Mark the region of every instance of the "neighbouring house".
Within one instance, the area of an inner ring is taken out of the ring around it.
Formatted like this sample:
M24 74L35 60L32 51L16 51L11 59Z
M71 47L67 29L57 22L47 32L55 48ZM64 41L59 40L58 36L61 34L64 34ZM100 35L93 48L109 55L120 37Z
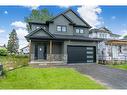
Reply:
M96 38L90 38L89 35L89 30L91 27L88 23L81 18L78 14L71 9L69 9L64 12L56 16L48 21L44 22L29 22L30 30L28 35L26 36L25 36L30 46L30 63L47 63L52 64L50 63L59 64L69 64L74 63L72 64L81 63L96 63L97 61L97 57L98 57L97 53L98 47L97 49L97 44L100 40Z
M125 60L123 61L127 60L127 40L125 39L120 39L120 35L112 33L111 31L104 27L102 27L98 29L91 29L89 33L91 34L89 36L92 38L99 38L103 40L104 41L99 42L98 45L98 60L102 60L111 61L111 60L116 61L120 61Z
M4 45L0 45L0 48L6 48L6 46Z
M26 46L20 49L20 53L23 54L28 55L29 53L29 45Z

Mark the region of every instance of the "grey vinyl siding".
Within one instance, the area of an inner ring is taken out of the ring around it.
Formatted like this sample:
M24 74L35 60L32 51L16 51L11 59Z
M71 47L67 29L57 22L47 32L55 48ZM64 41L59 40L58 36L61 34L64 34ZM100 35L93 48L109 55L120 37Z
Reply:
M95 42L90 42L78 41L64 41L64 46L65 44L64 49L65 50L64 53L67 53L67 45L75 45L78 46L76 45L81 46L97 46L97 43Z
M86 24L75 15L72 11L68 11L68 12L64 14L69 18L75 23L78 25L86 26Z
M51 32L53 34L68 35L73 35L73 26L68 24L71 23L63 16L62 15L60 16L55 19L54 18L54 22L49 24L49 32ZM59 32L57 31L57 27L58 25L62 25L67 27L67 32Z

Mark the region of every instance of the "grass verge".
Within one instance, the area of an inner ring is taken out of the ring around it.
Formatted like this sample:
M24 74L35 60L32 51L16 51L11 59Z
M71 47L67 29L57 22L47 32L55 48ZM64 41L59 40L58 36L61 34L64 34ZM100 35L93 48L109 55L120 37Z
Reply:
M110 65L110 67L117 68L118 69L127 70L127 64L122 64L120 65Z

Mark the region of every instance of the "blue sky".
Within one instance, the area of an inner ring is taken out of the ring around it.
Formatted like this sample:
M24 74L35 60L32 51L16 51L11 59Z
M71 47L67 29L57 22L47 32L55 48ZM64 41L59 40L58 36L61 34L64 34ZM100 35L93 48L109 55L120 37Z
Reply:
M105 26L114 33L125 35L127 31L127 6L98 6L90 7L90 6L86 8L83 6L74 6L70 7L76 12L79 12L79 15L85 19L90 25L94 27L98 27ZM32 7L28 6L0 6L0 44L6 44L7 42L9 33L11 32L14 27L17 31L19 38L20 42L20 46L25 46L27 43L23 36L27 34L27 32L24 25L25 25L24 21L24 17L28 16L31 12L32 9L39 9L47 8L54 16L61 12L65 11L68 7L69 6L43 6L35 7L37 6ZM93 10L95 11L90 11Z

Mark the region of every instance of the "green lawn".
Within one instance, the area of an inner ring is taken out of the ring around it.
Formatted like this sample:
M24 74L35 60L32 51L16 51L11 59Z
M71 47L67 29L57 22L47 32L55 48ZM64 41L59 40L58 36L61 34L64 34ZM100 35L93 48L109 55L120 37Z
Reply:
M26 67L22 67L24 68L15 69L17 70L10 71L7 73L7 77L3 79L0 79L0 89L104 89L107 88L99 84L93 80L92 80L86 76L79 73L73 69L67 68L38 68Z
M111 67L120 69L127 70L127 64L124 64L120 65L111 65Z

